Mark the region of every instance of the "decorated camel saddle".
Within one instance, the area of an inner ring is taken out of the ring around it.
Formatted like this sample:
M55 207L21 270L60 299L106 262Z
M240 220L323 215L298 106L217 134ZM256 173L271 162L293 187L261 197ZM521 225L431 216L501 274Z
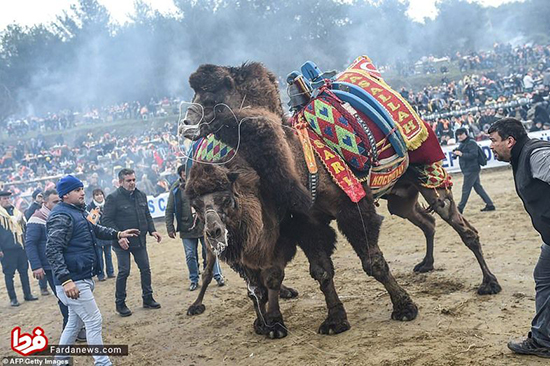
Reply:
M389 191L411 163L425 186L435 188L450 185L450 178L441 165L444 155L433 131L401 95L388 86L369 58L361 55L343 72L322 73L314 63L309 61L303 65L300 72L294 71L287 78L293 122L302 143L310 176L315 176L317 168L313 154L317 155L336 183L356 203L366 195L361 183L368 181L375 198L379 198Z
M451 185L450 178L440 162L445 158L433 131L401 95L387 85L369 58L361 55L343 72L322 73L314 63L309 61L303 65L300 72L294 71L287 78L293 124L302 144L310 176L309 188L315 198L317 179L316 155L330 174L333 180L349 197L353 202L359 202L366 194L361 183L368 182L375 199L379 198L389 191L410 165L424 186L430 188L446 187ZM235 154L235 150L217 139L212 134L195 142L190 153L194 161L211 162L227 161Z

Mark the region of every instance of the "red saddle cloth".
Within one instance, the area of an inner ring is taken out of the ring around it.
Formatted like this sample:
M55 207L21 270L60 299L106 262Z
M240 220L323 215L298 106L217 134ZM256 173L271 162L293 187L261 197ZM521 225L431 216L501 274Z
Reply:
M424 141L420 147L412 151L408 151L409 158L410 164L431 164L442 160L446 158L442 150L436 135L432 128L424 122L428 128L428 138Z

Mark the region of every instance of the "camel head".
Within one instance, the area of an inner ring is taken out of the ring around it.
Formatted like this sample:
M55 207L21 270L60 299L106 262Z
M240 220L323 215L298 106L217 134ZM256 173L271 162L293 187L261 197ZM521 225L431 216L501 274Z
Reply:
M225 168L219 166L196 164L191 171L190 176L186 184L185 193L190 198L192 207L194 208L200 221L204 223L204 236L213 253L218 256L230 245L230 239L229 237L230 227L238 222L238 206L234 189L234 184L239 174L237 173L231 173Z
M202 65L190 76L189 83L195 94L190 105L187 110L180 133L185 137L194 140L198 139L216 131L222 127L222 120L216 117L226 113L236 112L242 108L255 107L265 108L282 116L283 112L276 77L260 63L250 62L238 67L227 67L208 64Z

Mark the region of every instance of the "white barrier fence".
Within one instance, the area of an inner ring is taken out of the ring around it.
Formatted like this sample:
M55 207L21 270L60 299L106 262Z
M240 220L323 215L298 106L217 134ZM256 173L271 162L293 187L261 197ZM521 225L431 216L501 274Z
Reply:
M155 197L151 196L148 196L148 203L149 209L153 218L159 218L165 216L166 207L169 193L164 193ZM460 168L458 163L458 159L453 159L453 150L459 146L457 145L453 145L449 146L443 146L442 148L445 155L445 159L443 165L449 173L460 172ZM478 143L488 158L487 165L481 168L486 169L509 165L507 163L496 160L493 153L489 147L491 141L485 140ZM542 131L529 133L529 138L537 138L550 141L550 130L546 131Z
M155 197L151 196L147 196L148 201L148 205L152 218L158 218L165 216L166 207L168 200L169 193L163 193Z

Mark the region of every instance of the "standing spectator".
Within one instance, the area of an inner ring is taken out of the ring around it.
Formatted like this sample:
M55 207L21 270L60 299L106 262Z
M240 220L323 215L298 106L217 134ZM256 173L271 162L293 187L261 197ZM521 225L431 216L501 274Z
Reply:
M203 232L205 227L202 222L198 221L198 217L192 214L191 206L187 198L184 193L185 185L185 165L178 166L177 172L180 178L171 187L165 214L165 221L169 237L176 238L176 232L178 232L183 242L188 270L190 283L189 290L192 291L197 290L199 278L198 242L201 241L203 261L205 264L206 258L206 249ZM220 267L217 258L214 266L213 275L219 286L224 286L225 282L222 276ZM174 215L176 219L176 229L174 226Z
M100 271L98 275L98 281L105 281L106 278L114 278L114 269L112 259L112 241L98 239L96 248L98 253L100 267ZM102 224L101 219L104 210L105 200L104 192L100 189L95 189L93 192L93 198L91 203L87 207L89 214L88 219L95 224Z
M15 292L14 279L15 271L18 271L22 286L25 301L34 301L38 299L32 295L28 275L28 262L26 254L23 248L24 239L25 221L23 214L14 207L11 202L11 192L4 191L0 191L0 260L4 275L6 287L10 301L10 306L20 306Z
M73 176L69 175L61 178L57 185L57 190L62 201L53 208L48 218L46 226L47 232L46 257L51 265L54 274L57 296L69 308L69 317L58 344L65 345L72 345L83 326L86 326L86 338L90 345L99 346L103 345L102 334L102 316L93 296L94 284L92 278L97 272L98 266L98 260L95 248L97 238L108 240L129 238L138 234L138 230L132 229L121 232L91 223L87 220L85 206L85 194L82 182ZM95 365L112 365L108 356L94 356ZM62 356L58 359L68 359L70 356Z
M33 202L25 212L25 218L27 222L36 211L42 207L44 200L42 190L36 189L32 195ZM43 275L39 278L35 276L38 280L41 293L42 296L46 296L49 295L47 279Z
M25 250L29 260L31 268L34 277L39 280L46 279L54 293L56 293L52 269L46 257L46 223L51 210L61 201L56 190L48 190L44 192L44 200L43 207L35 212L28 221L26 230L25 243ZM59 300L58 303L63 319L63 329L66 326L69 314L68 307Z
M480 173L481 169L479 161L479 154L484 154L475 141L472 140L468 135L466 130L460 127L456 132L457 139L460 141L459 147L453 151L454 155L459 157L459 164L464 177L464 180L462 188L462 196L457 208L462 214L472 189L482 198L486 205L481 211L494 211L495 207L490 198L483 188L480 181Z
M41 208L44 201L43 195L41 189L37 189L32 193L32 197L33 201L32 203L25 212L25 219L28 221L35 211Z
M93 192L97 189L101 189L100 185L99 184L99 177L98 173L93 173L90 177L89 182L88 180L88 185L86 188L85 192L88 197L93 198Z
M511 163L517 193L522 201L527 212L530 216L534 227L542 237L541 253L534 271L535 289L536 293L535 298L536 314L531 324L531 330L526 339L520 342L509 341L508 347L516 353L533 355L550 358L550 142L536 139L529 139L520 121L510 118L497 121L489 130L492 150L498 160Z
M127 279L130 273L130 255L131 253L140 271L143 303L143 307L157 309L162 306L154 300L151 279L151 273L146 244L146 233L154 236L158 243L162 240L161 235L156 231L153 220L149 211L146 195L136 188L136 181L135 172L131 169L123 168L118 174L120 187L107 197L102 218L104 224L117 230L136 229L140 230L140 235L129 240L122 240L115 244L114 250L117 257L118 267L118 273L116 281L116 311L123 317L133 314L125 304Z
M530 92L533 90L534 84L534 80L532 77L532 72L529 72L524 76L523 81L523 85L526 92Z

